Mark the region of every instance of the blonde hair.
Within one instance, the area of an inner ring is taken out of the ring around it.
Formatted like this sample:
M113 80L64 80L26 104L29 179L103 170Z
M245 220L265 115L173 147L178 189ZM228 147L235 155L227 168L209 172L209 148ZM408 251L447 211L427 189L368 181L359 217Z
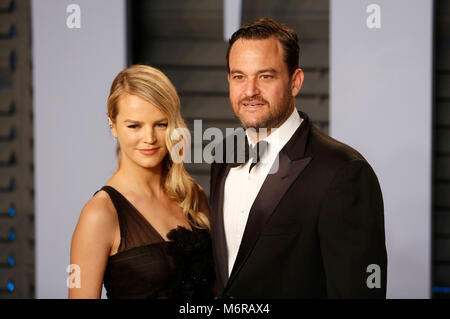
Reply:
M166 141L167 149L171 150L175 144L180 143L180 140L186 138L182 135L177 141L171 139L172 134L176 128L188 129L181 116L180 109L180 100L175 88L169 79L158 69L145 65L134 65L125 69L118 74L112 83L107 103L107 115L114 123L119 112L118 105L118 101L123 94L128 94L137 96L150 103L162 111L168 118L168 124L166 134ZM199 212L200 191L199 187L185 169L182 161L173 161L169 150L162 163L163 169L163 187L168 197L178 203L187 219L193 227L204 229L209 229L210 226L207 212ZM116 155L118 162L118 168L120 168L120 145L117 144L116 151ZM187 141L181 141L185 146Z

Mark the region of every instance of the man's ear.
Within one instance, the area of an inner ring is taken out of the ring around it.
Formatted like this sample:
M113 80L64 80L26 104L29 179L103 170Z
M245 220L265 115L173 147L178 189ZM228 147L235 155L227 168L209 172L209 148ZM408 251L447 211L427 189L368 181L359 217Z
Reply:
M228 71L227 76L228 84L230 81L230 74Z
M297 68L294 72L291 78L291 93L293 97L297 96L302 86L302 85L304 78L304 74L302 70L303 69Z

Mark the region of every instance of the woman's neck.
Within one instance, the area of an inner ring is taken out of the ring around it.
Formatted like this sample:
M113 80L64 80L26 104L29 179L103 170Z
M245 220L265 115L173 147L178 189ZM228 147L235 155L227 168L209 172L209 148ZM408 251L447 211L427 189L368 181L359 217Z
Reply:
M153 197L159 198L163 194L162 179L162 163L155 167L151 168L145 168L140 166L135 163L130 163L130 162L121 160L118 170L114 174L112 178L125 189L130 192L144 194Z

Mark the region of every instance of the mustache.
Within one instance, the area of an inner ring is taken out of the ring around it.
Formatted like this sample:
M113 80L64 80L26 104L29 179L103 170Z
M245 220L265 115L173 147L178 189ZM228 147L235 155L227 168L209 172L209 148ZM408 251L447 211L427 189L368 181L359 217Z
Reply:
M270 103L263 98L261 97L255 97L253 98L244 98L240 100L239 99L239 104L248 103L260 102L261 103L268 104Z

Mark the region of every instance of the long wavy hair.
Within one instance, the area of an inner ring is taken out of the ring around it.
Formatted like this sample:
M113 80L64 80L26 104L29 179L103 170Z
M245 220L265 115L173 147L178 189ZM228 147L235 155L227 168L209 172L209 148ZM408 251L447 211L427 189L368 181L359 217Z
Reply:
M107 102L107 116L115 123L119 111L118 106L119 98L124 94L134 95L152 104L164 113L168 118L168 124L166 132L166 144L169 151L162 162L163 188L169 198L177 202L182 209L185 216L192 226L201 229L209 229L210 226L207 212L199 212L199 187L185 169L183 161L172 159L172 155L170 150L174 149L174 145L181 143L185 146L190 144L185 135L174 132L175 129L188 129L180 114L180 100L175 88L169 79L158 69L145 65L134 65L125 69L118 74L112 83L109 96ZM121 155L119 142L117 143L116 150L116 155L118 162L118 168L120 168L120 161ZM171 139L175 136L175 140Z

